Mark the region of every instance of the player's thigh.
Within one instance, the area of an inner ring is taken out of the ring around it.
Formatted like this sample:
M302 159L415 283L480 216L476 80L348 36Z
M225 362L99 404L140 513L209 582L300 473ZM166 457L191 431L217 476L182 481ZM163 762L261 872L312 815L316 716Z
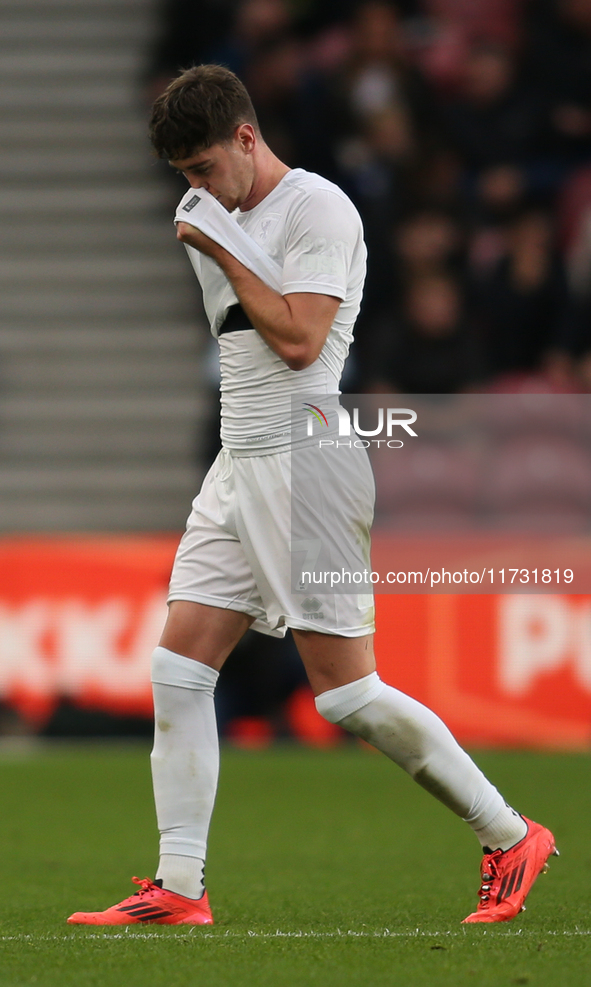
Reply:
M373 673L376 668L373 646L373 634L357 637L346 637L312 631L291 629L312 689L315 696Z
M167 621L159 645L174 652L199 661L219 670L230 653L249 627L254 618L245 613L225 608L220 608L190 601L175 600L170 603Z

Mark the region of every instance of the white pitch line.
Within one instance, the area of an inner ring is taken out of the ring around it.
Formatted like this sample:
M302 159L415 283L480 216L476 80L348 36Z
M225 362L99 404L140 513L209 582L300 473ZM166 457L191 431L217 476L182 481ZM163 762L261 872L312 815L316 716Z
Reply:
M392 938L435 938L466 937L466 931L431 932L418 930L406 932L392 932L388 930L369 932L351 930L331 932L277 931L273 933L257 932L252 930L242 933L228 930L219 933L196 931L196 927L190 926L177 931L183 936L194 935L196 939L244 939L255 938L268 939L291 938L348 938L346 937L377 939ZM145 932L139 933L126 931L122 933L89 933L82 936L70 935L41 935L21 934L10 936L0 936L0 942L21 941L30 941L34 942L99 940L103 941L137 939L158 939L162 938L157 932ZM564 937L591 936L591 930L564 930L558 931L538 929L526 930L524 938L545 936ZM495 938L516 938L523 935L524 930L500 931L486 929L482 931L485 936L492 931Z

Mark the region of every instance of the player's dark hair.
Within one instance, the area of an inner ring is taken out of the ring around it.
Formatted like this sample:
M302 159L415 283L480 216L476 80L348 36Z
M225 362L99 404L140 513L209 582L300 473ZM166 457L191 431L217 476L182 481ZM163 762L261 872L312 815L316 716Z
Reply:
M158 156L173 160L187 158L216 144L230 142L239 124L250 123L260 135L256 116L251 100L243 84L233 72L219 65L199 65L184 71L172 81L154 103L149 128L150 140Z

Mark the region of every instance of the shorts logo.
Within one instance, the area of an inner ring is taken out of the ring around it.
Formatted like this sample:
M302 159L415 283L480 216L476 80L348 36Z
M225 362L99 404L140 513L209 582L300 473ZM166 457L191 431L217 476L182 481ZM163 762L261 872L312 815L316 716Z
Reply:
M324 613L319 612L322 605L318 599L314 597L308 597L301 603L302 609L307 612L303 615L307 619L315 620L320 619L320 620L324 619Z
M189 212L201 201L201 197L195 195L182 207L184 211Z

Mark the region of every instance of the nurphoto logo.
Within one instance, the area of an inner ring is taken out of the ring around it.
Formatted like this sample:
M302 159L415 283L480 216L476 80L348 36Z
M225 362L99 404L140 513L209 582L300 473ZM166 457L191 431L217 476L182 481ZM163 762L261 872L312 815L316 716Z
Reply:
M339 406L328 410L329 415L336 411L338 422L338 438L334 439L319 437L318 448L347 446L348 447L366 448L383 445L394 449L404 447L403 439L393 437L395 428L402 428L410 437L419 437L411 426L417 421L417 412L408 408L377 408L377 423L374 428L366 429L361 427L359 419L359 407L352 408L353 420L352 424L349 412L343 407ZM328 417L320 407L304 402L304 407L310 416L307 421L307 436L312 437L320 431L329 428ZM351 439L352 430L356 439ZM383 435L385 428L385 437L376 438Z

